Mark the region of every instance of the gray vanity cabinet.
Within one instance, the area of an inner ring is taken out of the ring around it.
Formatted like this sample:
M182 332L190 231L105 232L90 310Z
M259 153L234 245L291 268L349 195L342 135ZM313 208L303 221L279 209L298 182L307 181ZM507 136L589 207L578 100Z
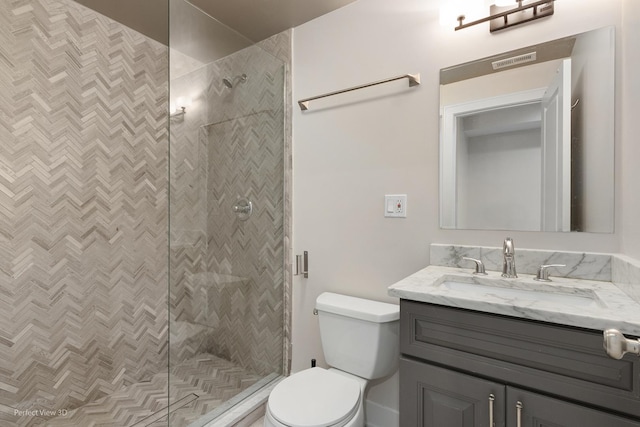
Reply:
M640 421L636 421L606 412L563 400L507 386L507 425L516 427L519 416L523 427L635 427L640 426ZM521 413L517 414L519 405Z
M441 427L492 427L490 421L493 418L495 427L504 427L505 409L505 385L446 369L409 359L401 358L400 365L400 426Z
M627 355L621 360L610 359L602 349L602 332L581 329L417 302L401 300L400 423L402 427L630 427L640 427L640 362L637 356Z

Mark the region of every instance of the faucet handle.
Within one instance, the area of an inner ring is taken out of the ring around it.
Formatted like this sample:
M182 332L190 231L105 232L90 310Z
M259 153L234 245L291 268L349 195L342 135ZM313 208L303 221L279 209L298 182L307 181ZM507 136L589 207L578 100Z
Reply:
M538 270L536 277L533 279L539 281L550 282L548 268L557 267L564 267L567 265L561 264L552 264L548 265L541 265Z
M464 257L461 259L465 260L472 261L476 263L474 274L486 275L485 267L483 263L480 259L477 259L469 257Z

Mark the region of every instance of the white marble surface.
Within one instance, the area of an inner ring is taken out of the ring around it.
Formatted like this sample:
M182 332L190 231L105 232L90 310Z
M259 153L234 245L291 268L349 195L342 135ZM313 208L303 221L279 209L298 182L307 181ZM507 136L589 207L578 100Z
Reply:
M191 423L189 427L230 427L237 426L241 427L250 425L246 420L248 416L262 411L270 393L273 389L284 377L273 374L266 377L248 389L235 396L224 403L213 412L204 416L195 422ZM248 421L253 424L253 420Z
M550 270L551 276L591 280L612 281L612 255L608 254L577 252L565 252L544 250L526 249L520 249L515 241L515 257L517 273L535 274L541 265L558 264L563 264L567 267L555 268ZM430 264L435 265L453 267L473 267L474 263L461 258L470 257L482 260L487 270L501 271L503 259L502 247L485 247L439 244L431 244L430 249Z
M600 330L615 328L626 334L640 336L640 303L611 282L557 277L552 277L553 282L545 283L533 280L533 275L519 273L519 277L515 279L506 279L501 277L499 272L489 270L487 276L472 275L469 268L459 268L432 265L388 287L389 295L400 298L517 317L591 329ZM468 287L464 290L450 290L442 283L449 280L476 285L478 289ZM526 291L520 294L513 295L514 288ZM532 291L536 292L535 297L530 296ZM500 288L507 289L503 293Z
M637 302L640 303L640 262L632 258L622 255L615 255L612 259L612 280L617 286L631 297Z

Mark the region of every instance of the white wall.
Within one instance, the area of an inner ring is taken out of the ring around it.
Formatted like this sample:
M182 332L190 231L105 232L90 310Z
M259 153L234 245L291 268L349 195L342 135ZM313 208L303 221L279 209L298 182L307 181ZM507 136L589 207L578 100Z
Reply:
M640 134L638 130L638 119L640 115L640 50L638 46L640 38L640 0L624 0L623 29L622 45L623 61L621 74L623 87L617 86L616 94L622 95L622 114L616 117L622 122L622 146L617 156L621 171L616 177L620 184L616 196L620 201L617 218L618 222L621 226L619 232L622 238L622 252L640 260Z
M422 86L408 89L406 80L312 103L312 110L303 113L296 107L293 112L294 134L294 252L310 251L309 279L295 278L293 285L293 372L307 367L311 357L323 361L316 319L312 314L315 299L322 291L332 291L391 302L386 290L389 285L429 264L429 243L445 243L501 246L506 232L440 230L438 226L438 69L528 45L620 23L622 1L632 3L637 0L598 1L594 0L565 0L557 2L555 16L491 35L486 24L456 32L440 27L437 2L421 0L360 0L355 3L296 28L294 32L294 100L405 73L421 73ZM619 229L613 234L510 232L517 247L607 252L619 252L621 236ZM383 195L395 193L408 193L408 217L404 219L384 219L383 214ZM385 405L397 407L396 378L374 388L370 397ZM634 225L635 240L625 241L625 246L640 254L640 225ZM618 207L634 197L631 189L619 187ZM638 183L640 172L628 171L622 178ZM621 214L622 221L633 222ZM636 214L640 208L634 200ZM635 137L627 131L628 140Z

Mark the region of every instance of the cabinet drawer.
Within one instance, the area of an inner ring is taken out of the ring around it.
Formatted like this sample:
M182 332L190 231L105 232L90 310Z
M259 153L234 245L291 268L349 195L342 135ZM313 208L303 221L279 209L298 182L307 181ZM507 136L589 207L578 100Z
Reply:
M403 354L489 378L538 390L560 397L569 396L578 401L640 417L640 369L638 357L628 354L621 360L615 360L608 357L602 347L602 332L581 329L417 302L401 300L401 322L400 345Z

